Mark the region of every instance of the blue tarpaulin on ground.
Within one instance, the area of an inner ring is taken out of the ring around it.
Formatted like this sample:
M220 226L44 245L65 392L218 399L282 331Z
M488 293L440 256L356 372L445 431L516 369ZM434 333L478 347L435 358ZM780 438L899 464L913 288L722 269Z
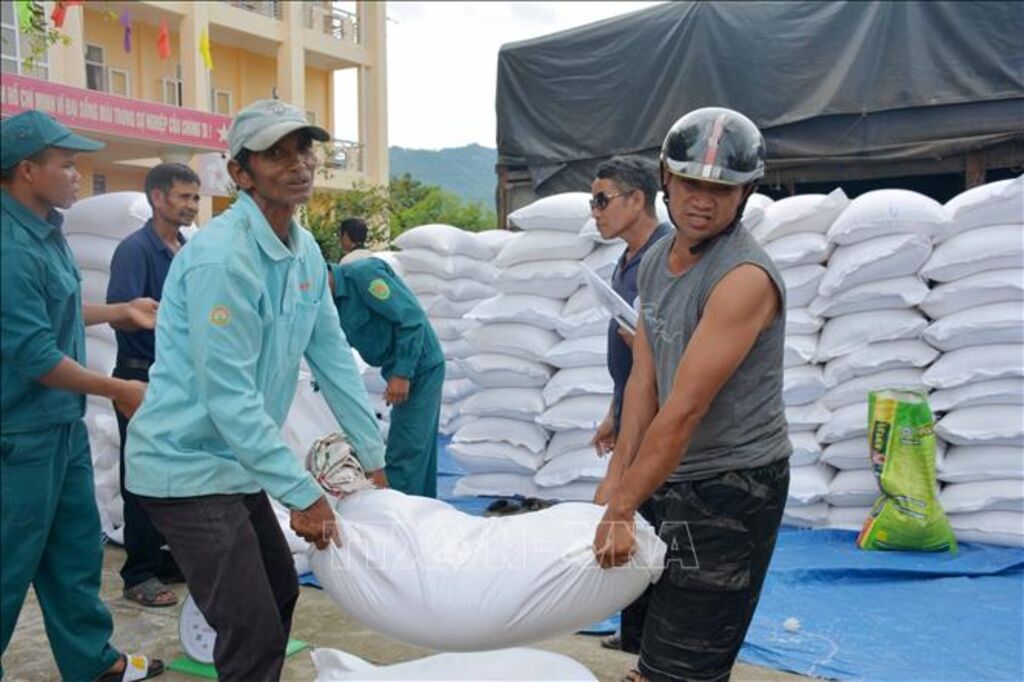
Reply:
M854 533L841 531L782 530L757 612L739 658L746 662L812 676L848 680L936 681L941 680L1024 680L1024 550L963 543L958 554L867 552L856 549ZM783 624L792 617L801 623L794 633Z

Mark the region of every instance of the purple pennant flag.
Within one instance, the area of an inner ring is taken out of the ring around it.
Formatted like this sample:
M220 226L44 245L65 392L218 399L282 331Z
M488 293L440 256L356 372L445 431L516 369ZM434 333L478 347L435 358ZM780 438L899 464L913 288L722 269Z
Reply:
M132 34L131 17L129 10L125 9L121 14L119 18L119 23L124 27L123 48L126 53L130 53L131 51Z

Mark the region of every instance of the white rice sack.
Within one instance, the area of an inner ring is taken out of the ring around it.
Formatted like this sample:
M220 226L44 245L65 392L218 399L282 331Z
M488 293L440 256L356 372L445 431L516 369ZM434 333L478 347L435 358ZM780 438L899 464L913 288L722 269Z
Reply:
M595 481L585 480L578 480L559 486L545 487L539 489L539 498L546 500L566 501L579 502L592 502L596 493L599 483Z
M500 271L488 262L459 255L446 256L426 249L411 249L406 251L396 252L395 257L402 265L407 274L418 273L423 273L446 279L469 279L491 285Z
M590 286L585 285L580 287L569 297L561 311L561 318L555 328L562 337L566 339L588 336L595 336L606 333L610 316L607 310L599 304Z
M536 473L534 480L540 486L545 487L560 486L579 480L599 482L605 478L610 457L599 457L593 447L586 447L566 453L549 461Z
M593 247L593 243L582 238L576 233L547 230L537 230L518 234L508 241L494 260L494 265L504 268L520 263L549 260L579 260L588 255Z
M927 387L922 382L923 370L916 368L900 368L887 370L850 379L831 388L822 396L822 401L827 408L835 410L845 406L866 401L870 391L885 389L901 389L926 391Z
M475 237L477 241L485 245L489 250L490 254L487 258L488 261L492 260L500 251L507 241L512 238L515 233L506 229L492 229L475 233Z
M799 431L814 431L830 417L831 413L819 400L808 404L802 405L785 406L785 414L790 432Z
M1003 302L1016 302L1019 306L1024 305L1024 269L1007 269L982 272L934 287L920 304L921 309L932 319L938 319L979 306Z
M599 246L584 259L584 264L609 283L616 266L626 249L626 243L617 239L614 243Z
M605 244L603 245L614 244L618 238L608 239L604 239L597 228L596 220L591 216L584 224L578 234L579 237L596 244Z
M1005 511L993 511L991 512L973 512L950 514L948 518L958 540L962 542L976 542L1015 547L1024 547L1024 513Z
M439 296L456 301L465 301L489 298L498 293L492 286L469 279L450 280L423 273L409 273L405 279L406 283L418 296L422 294Z
M960 408L949 412L937 421L935 429L936 435L952 445L990 445L1024 447L1024 412L1019 405L989 405L985 406Z
M868 406L867 402L844 406L834 411L826 422L817 430L817 438L823 445L856 438L866 438L868 430Z
M815 334L820 331L824 324L823 318L810 312L809 308L797 308L789 307L786 312L786 320L785 335Z
M109 273L109 267L113 254L120 242L118 238L103 237L85 233L67 234L67 242L79 267Z
M460 497L488 496L499 497L538 497L539 490L533 479L533 474L493 473L477 473L460 477L456 482L453 488L453 495Z
M475 419L456 431L452 439L453 443L503 442L513 445L523 447L535 453L540 453L544 452L548 439L548 435L543 428L538 425L514 419L489 417Z
M504 354L490 353L473 355L459 362L467 377L481 388L543 388L552 376L554 370L550 366L531 360Z
M790 432L789 439L793 449L789 462L792 467L803 466L813 464L819 461L822 451L821 447L813 433L807 432Z
M831 248L826 238L818 233L797 233L780 238L765 245L764 249L779 269L800 265L823 264L828 258Z
M544 455L545 461L549 461L564 454L589 447L592 451L596 451L591 443L596 432L592 429L576 429L574 430L561 431L553 434Z
M829 484L835 472L829 467L819 464L804 466L798 466L790 469L790 483L787 499L802 505L809 505L823 500L829 491Z
M870 469L864 470L849 470L837 472L830 484L828 493L825 498L829 505L839 507L863 507L872 505L880 493L874 472Z
M818 337L815 333L808 335L794 335L785 337L785 341L783 363L785 368L793 367L809 363L813 361L815 357L817 349Z
M975 446L968 445L951 447L945 457L937 478L946 483L961 483L1005 479L1024 479L1024 449L1007 446Z
M425 249L441 254L450 256L459 255L485 261L493 257L491 249L484 241L477 239L473 233L446 224L430 224L416 227L404 232L395 239L395 245L403 251L418 249Z
M747 230L753 233L755 228L764 218L764 214L768 207L775 203L773 199L766 195L758 193L754 193L748 199L744 208L742 219L742 223Z
M808 194L789 197L776 201L764 209L764 218L751 230L754 237L762 243L767 243L788 235L801 232L813 232L825 235L833 223L848 205L849 201L842 189L838 188L827 195L817 194Z
M871 343L857 350L829 361L824 367L824 379L827 386L831 388L855 378L884 371L905 368L925 368L939 356L938 350L920 340L906 340Z
M944 486L939 496L939 500L944 510L950 514L966 512L997 511L1024 512L1024 482L1019 478L970 482L966 483L955 483Z
M445 380L452 380L468 378L459 363L460 361L453 363L446 363L445 368Z
M125 191L107 193L83 199L74 203L72 207L63 212L64 218L62 229L65 235L87 234L119 242L132 232L141 228L152 215L152 210L143 192ZM96 270L109 271L109 257L105 263L97 263Z
M1020 343L1024 342L1024 305L1018 302L1004 302L985 305L961 311L935 321L923 331L922 335L929 344L944 351L949 351L969 346L977 346L989 344Z
M946 208L952 217L951 226L945 238L950 238L968 230L995 225L1024 223L1024 175L1014 178L989 183L966 190L946 203Z
M913 234L898 234L873 239L837 248L830 257L827 271L821 281L818 294L827 297L854 286L868 282L917 274L932 253L931 239Z
M607 338L602 335L564 340L554 346L546 353L544 361L560 369L601 366L605 365L607 354Z
M828 512L828 517L825 524L826 528L859 532L863 527L864 523L870 515L872 507L869 504L864 506L837 506L829 507Z
M614 385L606 367L602 366L569 368L558 371L543 390L544 401L547 406L551 406L563 398L591 394L600 394L609 396L613 393Z
M846 314L887 309L902 309L914 307L924 301L929 291L928 286L918 277L914 275L870 282L844 289L832 296L817 296L810 304L809 309L813 314L828 317L834 317Z
M466 334L480 325L472 319L456 318L430 317L429 322L440 340L445 341L453 341L461 338Z
M833 318L827 321L821 333L818 348L818 360L827 361L866 348L869 344L887 341L893 341L918 338L928 324L926 318L915 310L881 310L883 311L853 313Z
M489 650L543 640L570 633L626 607L661 575L666 546L639 514L636 519L637 550L633 562L613 569L600 569L590 544L605 510L593 504L566 503L528 514L486 518L467 515L441 501L405 495L393 490L366 490L346 497L337 504L337 522L344 545L312 553L310 565L329 596L344 612L372 630L400 641L437 650Z
M841 471L858 470L871 470L872 466L867 438L852 438L829 444L822 449L821 462L829 465Z
M537 420L538 424L552 431L560 431L578 429L596 429L607 413L608 403L608 397L603 395L590 395L565 398L547 409Z
M512 265L503 270L499 276L496 285L499 290L506 294L526 294L556 299L559 304L573 294L581 284L581 267L579 261L571 260L548 260L524 262Z
M533 475L543 463L543 454L533 452L526 448L502 442L479 442L475 443L451 443L448 448L453 457L467 474L485 473L508 473L526 475Z
M523 323L553 330L561 318L562 302L546 297L521 294L504 294L482 302L467 314L466 318L482 323Z
M510 355L537 362L543 362L548 352L562 341L554 331L526 324L497 323L484 325L468 334L467 341L477 353L497 353Z
M561 313L563 317L568 317L596 310L602 310L601 306L592 290L590 286L580 286L566 301L562 309Z
M820 265L804 265L780 270L786 290L786 308L806 308L817 295L821 282L826 273L826 268Z
M80 267L82 301L85 303L105 303L109 277L108 271Z
M926 385L938 389L952 388L974 382L998 379L1024 377L1024 344L993 344L982 346L962 348L942 354L925 372L923 380Z
M591 216L590 202L591 196L588 192L567 192L541 198L524 207L517 209L508 215L509 224L524 231L541 230L566 231L576 234Z
M804 405L816 401L825 393L826 389L822 373L821 367L816 365L807 365L803 366L793 367L784 369L783 394L783 401L787 406L796 405Z
M472 299L461 301L455 301L436 294L427 294L413 290L422 308L430 317L441 318L460 318L470 311L483 300L493 297L494 294L476 299Z
M939 390L932 392L929 397L929 402L934 412L944 412L964 407L972 407L1003 404L1024 405L1024 379L1018 378L1007 378L973 382L965 384L952 388Z
M337 682L345 680L369 681L374 680L432 680L465 681L493 680L522 681L534 680L585 681L598 679L581 664L566 656L550 652L524 648L514 648L474 653L444 653L386 666L376 666L346 652L327 648L314 648L310 654L318 675L315 682Z
M921 270L923 276L939 282L948 282L986 271L1009 269L1020 269L1024 264L1024 224L1014 224L979 228L961 233L940 244Z
M117 351L116 341L111 341L97 336L86 335L86 367L91 370L107 376L111 374L116 363Z
M484 417L498 417L528 421L532 422L545 408L544 400L540 389L532 388L488 388L483 389L466 399L461 408L462 414L466 415Z
M443 354L446 361L458 361L469 357L474 354L475 348L464 338L458 338L450 340L440 339Z
M826 503L820 502L804 505L790 498L786 503L782 520L783 525L800 528L815 528L823 526L827 519L829 508Z
M459 401L477 391L477 387L471 380L465 379L459 379L457 380L446 380L443 382L442 395L442 401L448 403Z
M915 234L932 241L944 235L949 227L950 213L945 207L929 197L916 192L903 189L884 189L868 192L854 199L837 219L828 232L828 239L835 244L848 245L879 237L902 233Z

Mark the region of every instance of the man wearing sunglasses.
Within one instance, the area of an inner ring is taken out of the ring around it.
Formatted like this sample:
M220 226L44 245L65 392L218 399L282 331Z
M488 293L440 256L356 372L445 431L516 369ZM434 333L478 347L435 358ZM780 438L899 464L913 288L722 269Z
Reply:
M613 157L599 166L592 187L591 212L601 236L604 240L620 239L626 243L626 250L620 258L612 275L612 287L624 301L633 302L637 297L637 275L642 257L655 242L673 231L668 223L659 224L655 207L657 188L655 169L639 157ZM614 388L607 415L599 426L592 442L601 456L613 450L621 419L623 395L633 362L633 333L612 319L608 327L607 362ZM620 634L604 639L602 646L638 654L649 592L645 593L622 612ZM655 522L645 503L639 511L650 523Z
M727 680L755 610L775 544L788 489L790 447L781 393L785 314L785 288L777 268L740 223L743 207L764 172L765 142L755 125L741 113L708 107L686 114L670 129L661 149L661 182L675 233L651 247L641 264L638 278L641 306L632 369L625 392L621 426L607 476L594 500L608 506L594 538L594 550L602 567L626 563L635 545L634 515L649 498L667 550L665 571L651 593L637 667L631 680Z

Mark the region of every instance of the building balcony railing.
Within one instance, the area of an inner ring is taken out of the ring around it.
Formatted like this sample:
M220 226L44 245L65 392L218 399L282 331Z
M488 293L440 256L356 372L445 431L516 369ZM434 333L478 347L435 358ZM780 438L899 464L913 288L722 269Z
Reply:
M357 15L332 6L332 2L321 2L319 3L305 3L304 8L304 19L306 28L320 32L336 40L356 45L361 44Z
M327 143L327 151L324 166L329 169L360 173L364 172L363 155L364 145L354 141L336 139Z
M283 18L283 3L279 0L227 0L230 5L275 19L280 20Z

